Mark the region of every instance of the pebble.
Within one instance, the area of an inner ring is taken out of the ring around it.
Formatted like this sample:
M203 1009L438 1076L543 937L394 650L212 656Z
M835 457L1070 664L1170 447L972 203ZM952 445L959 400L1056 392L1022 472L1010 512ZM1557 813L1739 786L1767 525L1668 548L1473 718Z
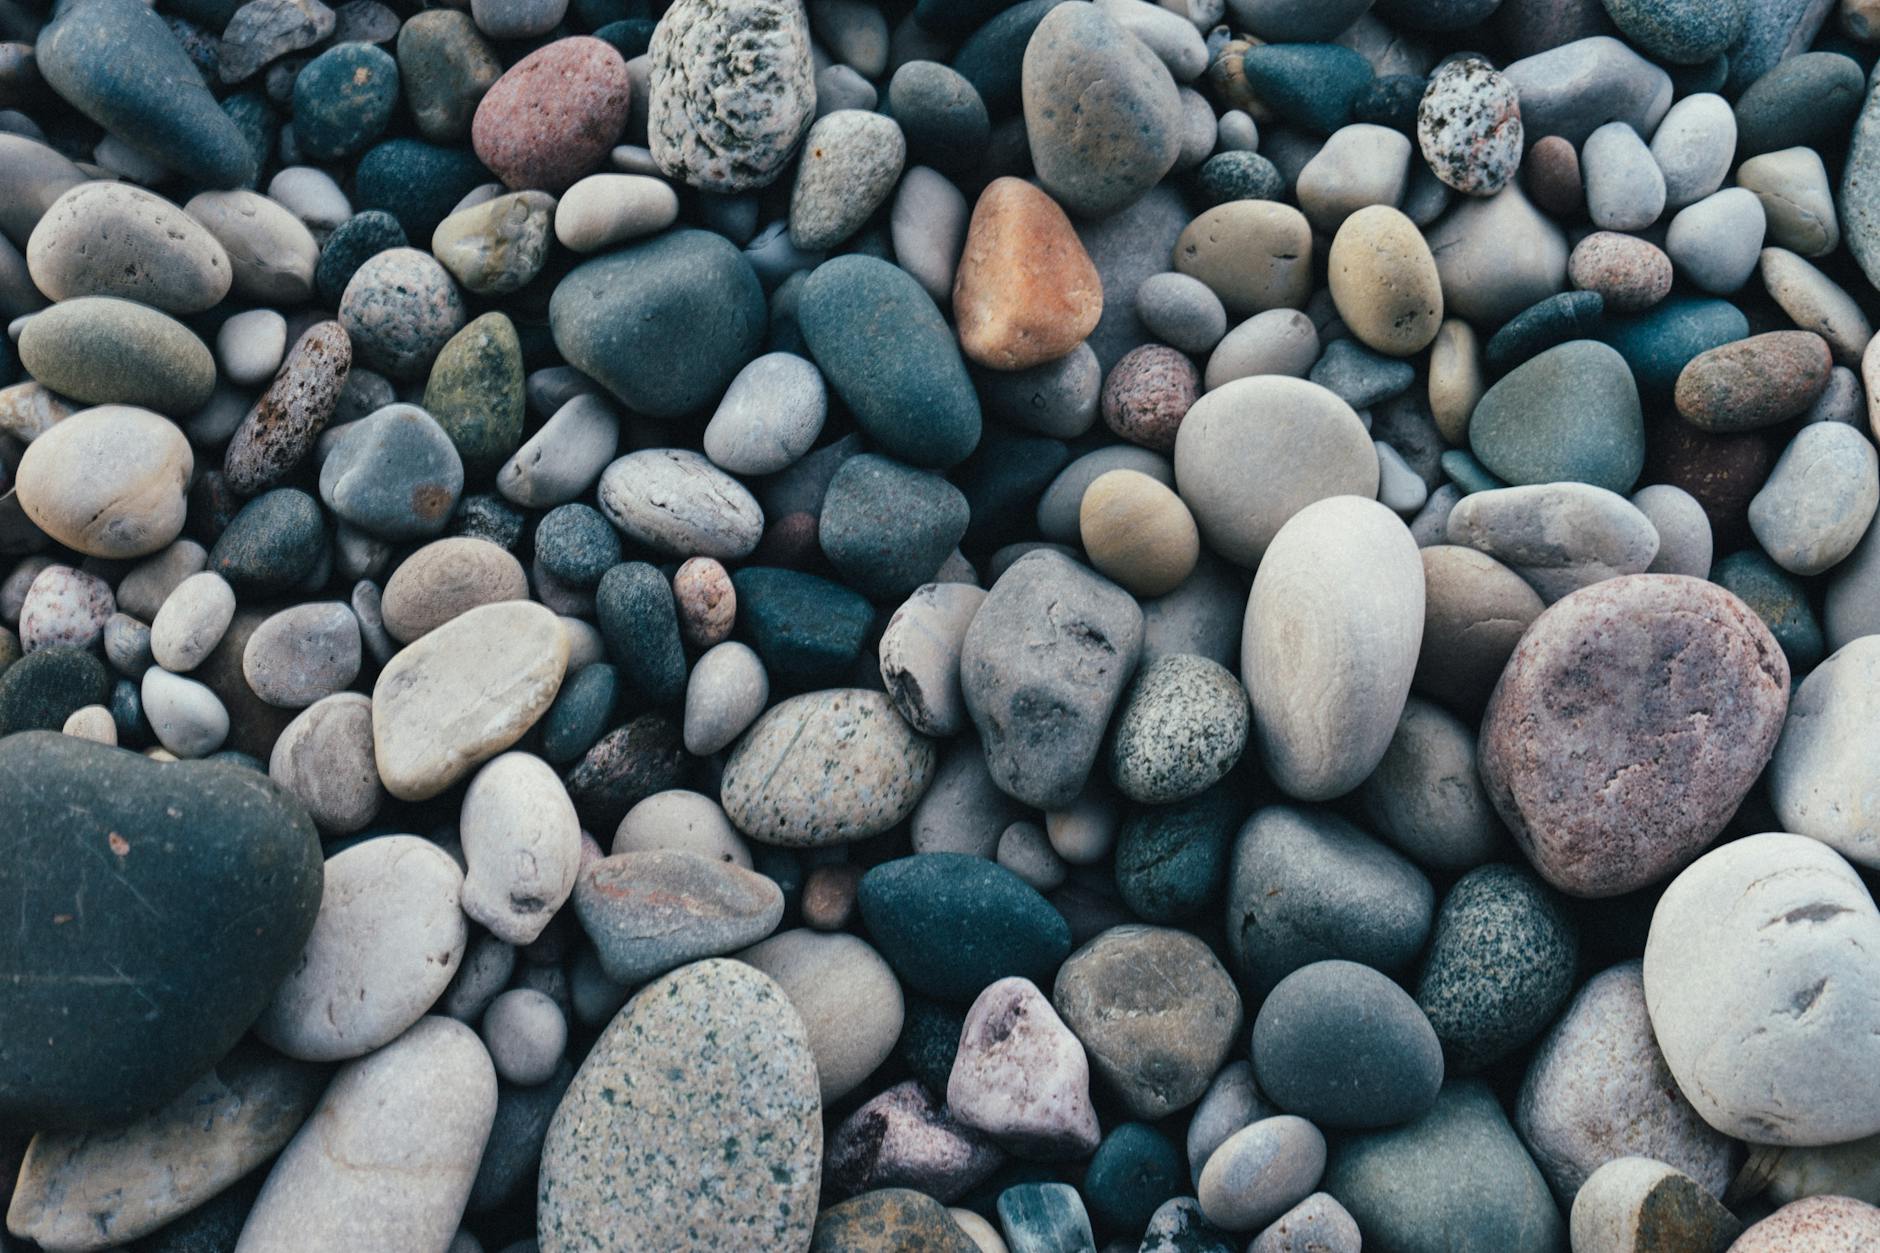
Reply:
M116 609L109 585L100 578L65 565L53 564L44 568L34 578L21 607L17 633L21 650L29 653L43 647L65 646L88 649L99 642L106 624Z
M1759 265L1763 283L1770 296L1799 327L1816 332L1827 340L1837 364L1844 367L1858 366L1867 343L1871 340L1871 324L1847 292L1813 265L1784 249L1764 248Z
M182 581L162 603L150 626L150 648L157 664L179 673L196 669L221 640L238 608L236 594L223 577L213 572L199 572Z
M231 268L233 294L248 300L273 305L299 305L312 296L320 249L310 230L283 205L249 190L202 192L185 203L184 211L206 229L226 252Z
M1682 97L1665 116L1651 138L1650 151L1666 183L1666 208L1680 209L1708 197L1720 188L1729 171L1737 139L1737 121L1727 100L1713 93L1699 93Z
M619 439L619 417L611 405L598 395L584 394L571 398L519 446L496 473L496 485L503 498L520 506L542 508L567 504L591 490L606 467L614 461ZM538 558L542 542L538 531Z
M1431 1113L1405 1126L1342 1137L1334 1144L1325 1168L1324 1190L1340 1202L1364 1232L1391 1232L1392 1238L1408 1248L1559 1249L1565 1245L1566 1227L1541 1175L1505 1117L1492 1091L1480 1080L1452 1080L1445 1084Z
M1317 230L1334 231L1353 213L1368 206L1397 204L1403 197L1411 152L1409 141L1400 133L1387 127L1361 122L1339 128L1298 172L1294 189L1300 207Z
M1616 492L1629 491L1644 466L1645 442L1638 393L1624 359L1611 347L1593 340L1576 340L1550 348L1515 368L1487 391L1477 403L1469 424L1469 446L1486 467L1509 484L1548 484L1570 479Z
M616 854L583 866L574 887L573 905L581 926L597 950L603 970L614 982L631 987L698 959L730 953L772 933L783 915L782 893L773 880L735 864L682 851L650 850Z
M463 462L445 430L417 405L392 404L339 428L331 439L319 471L319 497L342 521L383 540L405 540L435 536L446 526L463 490Z
M1204 212L1187 224L1176 242L1175 269L1203 282L1221 301L1230 315L1241 317L1275 308L1301 308L1311 294L1311 270L1305 259L1309 254L1311 225L1299 210L1271 200L1232 200Z
M363 829L375 818L386 800L373 755L370 700L359 693L344 692L328 696L307 707L283 729L272 748L267 774L304 805L322 831L345 835Z
M1441 182L1468 195L1489 196L1500 190L1513 176L1520 163L1524 132L1516 89L1505 76L1482 57L1461 57L1447 61L1432 75L1416 109L1416 137L1421 153Z
M1502 848L1502 827L1478 777L1475 729L1432 701L1413 695L1407 699L1392 740L1376 770L1360 785L1359 796L1368 822L1382 836L1424 866L1466 868L1488 861ZM1465 590L1454 585L1476 570L1467 563L1432 565L1431 554L1468 552L1434 546L1423 551L1430 607L1441 597L1445 614L1455 593ZM1424 648L1447 647L1431 638L1431 615L1426 617ZM1528 588L1513 581L1537 615L1540 607ZM1512 617L1499 620L1503 624L1525 626L1527 619ZM1423 687L1423 658L1413 687ZM1499 572L1508 581L1514 577L1504 569Z
M424 1017L383 1049L348 1064L336 1074L316 1110L275 1163L241 1232L241 1246L265 1253L282 1253L295 1248L382 1244L399 1247L445 1247L460 1220L497 1107L497 1080L488 1055L470 1028L442 1017Z
M1230 771L1246 745L1250 717L1244 690L1226 668L1205 658L1176 655L1153 660L1142 668L1122 704L1111 734L1109 769L1111 779L1128 798L1147 804L1165 804L1187 800L1205 791Z
M1803 413L1826 386L1834 364L1826 340L1809 331L1774 331L1721 344L1691 357L1676 376L1676 402L1679 415L1706 432L1731 433L1774 425Z
M223 746L231 726L229 712L213 691L201 683L175 675L159 667L152 667L144 673L139 690L143 712L155 737L162 747L178 758L199 758L208 756Z
M1748 509L1750 526L1764 552L1784 569L1803 576L1821 573L1848 557L1865 533L1880 501L1880 460L1869 441L1856 428L1834 421L1805 425L1784 450Z
M1741 1222L1685 1173L1660 1161L1638 1155L1620 1155L1604 1162L1577 1192L1571 1205L1570 1236L1575 1246L1608 1248L1625 1253L1640 1253L1662 1241L1675 1241L1694 1247L1736 1247L1732 1242L1741 1229Z
M458 826L466 868L461 900L465 914L505 942L519 946L533 943L574 890L580 859L580 827L572 804L552 769L540 759L518 751L499 755L477 770L465 794Z
M1735 1172L1735 1147L1729 1139L1707 1125L1679 1092L1651 1031L1639 961L1626 961L1590 978L1538 1047L1525 1078L1515 1112L1515 1123L1557 1195L1573 1199L1614 1158L1650 1158L1678 1171L1695 1191L1713 1199L1722 1196Z
M858 894L859 907L875 945L908 990L957 1002L969 1001L995 981L1009 977L1046 977L1071 951L1068 925L1043 897L1008 870L980 857L948 852L931 852L878 865L863 875Z
M826 934L802 928L778 933L740 952L738 958L774 979L801 1016L815 1063L823 1103L829 1106L855 1090L887 1059L903 1027L903 994L888 965L864 940L849 934Z
M555 1072L566 1042L567 1026L561 1010L552 998L534 989L518 988L500 994L485 1012L481 1034L499 1079L524 1087L546 1082Z
M1756 269L1766 227L1761 199L1743 186L1723 189L1682 209L1672 219L1663 244L1679 274L1701 290L1725 294L1740 289Z
M1506 864L1492 863L1471 871L1455 883L1440 907L1424 965L1415 987L1416 999L1442 1041L1450 1074L1468 1074L1495 1062L1537 1037L1569 997L1578 953L1578 931L1557 898L1528 872Z
M665 173L701 190L731 194L761 189L778 178L811 124L816 95L808 25L802 7L777 0L683 0L656 30L649 50L651 68L646 127L654 159ZM703 74L697 72L701 50L724 46L733 37L750 39L748 58L712 60Z
M1847 1197L1835 1196L1815 1196L1793 1202L1749 1228L1730 1247L1740 1253L1771 1253L1783 1249L1828 1251L1843 1248L1856 1248L1880 1234L1880 1208Z
M1142 613L1129 594L1062 555L1040 550L1018 559L994 585L971 622L962 641L960 673L966 708L980 734L992 778L999 787L1021 802L1045 809L1060 808L1077 796L1097 759L1106 726L1140 655Z
M1261 561L1248 605L1240 669L1252 700L1255 743L1262 763L1287 795L1308 800L1328 799L1355 788L1383 756L1410 685L1425 605L1422 571L1415 544L1404 525L1382 505L1346 498L1333 498L1308 505L1282 527ZM1302 655L1295 644L1300 638L1340 639L1340 646Z
M1827 846L1798 835L1770 833L1735 841L1702 857L1671 883L1654 910L1644 958L1645 995L1654 1033L1677 1085L1706 1121L1726 1134L1765 1144L1818 1144L1869 1136L1880 1124L1880 1111L1854 1077L1867 1065L1865 1040L1876 1038L1870 1029L1838 1030L1829 1023L1863 1024L1866 1000L1857 994L1867 973L1854 957L1877 920L1873 902L1851 867ZM1763 1033L1720 1049L1701 1043L1723 1017L1739 1022L1751 1017L1767 1026ZM1725 966L1757 971L1754 981L1718 978ZM1810 1014L1832 982L1838 993L1822 1013ZM1674 927L1683 940L1668 944Z
M1089 1096L1090 1067L1083 1047L1032 981L1014 976L996 980L979 993L967 1014L947 1087L947 1109L964 1125L983 1133L1017 1154L1045 1160L1087 1156L1096 1149L1100 1137L1097 1117Z
M789 208L789 238L793 246L805 252L824 252L850 237L892 193L906 161L906 139L894 119L862 109L837 109L816 119L805 137Z
M848 585L876 599L896 600L928 580L965 534L971 513L966 497L940 474L915 469L869 452L845 460L827 484L815 534L824 555ZM883 518L895 519L891 545L881 526Z
M217 365L207 345L183 324L154 309L116 297L87 296L66 300L28 319L17 337L19 360L35 379L56 392L91 405L124 405L180 414L192 412L207 402L215 383Z
M243 674L254 693L270 705L300 709L348 687L358 675L362 662L362 644L358 621L348 605L338 602L311 602L282 610L266 619L249 637L242 658Z
M975 205L954 282L952 305L964 354L978 364L1001 370L1027 369L1065 356L1095 329L1104 300L1099 276L1062 209L1047 195L1019 179L1005 177L990 184Z
M227 295L233 278L228 256L216 238L172 202L128 183L81 182L54 200L34 225L23 249L33 284L51 300L64 300L84 296L108 296L138 301L171 314L190 314L212 308Z
M1610 122L1594 130L1584 142L1581 153L1587 209L1594 225L1603 230L1634 231L1650 227L1665 209L1668 194L1665 177L1649 148L1636 130L1624 122Z
M879 644L880 674L890 702L912 729L923 735L943 738L956 734L966 724L967 716L959 676L961 651L966 630L986 596L985 590L962 583L930 583L916 589L888 620Z
M1441 281L1444 314L1486 325L1499 325L1532 304L1564 288L1568 243L1560 228L1524 196L1517 184L1510 184L1490 198L1463 200L1432 225L1424 237Z
M728 641L711 647L695 664L689 678L684 711L684 739L687 751L703 757L729 746L755 720L768 700L769 684L762 661L745 644Z
M826 1161L829 1179L843 1191L859 1192L872 1188L912 1188L949 1203L997 1169L1003 1155L986 1137L958 1123L918 1079L899 1082L857 1108L831 1134Z
M1589 235L1576 244L1568 260L1568 277L1576 288L1600 294L1604 307L1615 313L1637 313L1658 304L1671 290L1674 268L1662 249L1642 238L1617 232L1601 231Z
M1649 520L1623 497L1594 485L1562 482L1474 491L1462 499L1448 517L1447 537L1451 543L1477 549L1515 569L1549 604L1578 589L1621 575L1643 572L1657 554L1658 537Z
M1790 701L1789 715L1769 766L1766 781L1770 803L1784 828L1818 840L1860 864L1872 865L1880 851L1864 797L1869 768L1843 729L1858 723L1874 689L1875 642L1864 634L1848 642L1803 678Z
M1327 1193L1317 1192L1309 1196L1266 1227L1249 1247L1249 1253L1315 1253L1318 1249L1328 1253L1359 1253L1361 1238L1357 1224L1346 1209Z
M1209 1155L1196 1187L1201 1210L1209 1222L1225 1230L1240 1233L1258 1231L1313 1193L1326 1167L1326 1140L1313 1124L1292 1114L1260 1119L1234 1133Z
M470 136L477 157L512 190L537 189L557 195L600 165L626 126L632 83L620 53L603 40L577 35L549 42L510 66L482 97L475 110Z
M561 209L554 196L536 189L501 194L455 211L438 223L429 240L432 254L466 290L479 295L503 295L524 287L541 272L548 258L551 222L559 220Z
M973 1253L978 1246L961 1231L942 1203L920 1192L905 1188L883 1188L828 1207L818 1215L809 1249L821 1253L861 1248L879 1243L887 1247L928 1249L950 1253Z
M381 609L384 629L401 644L408 644L479 605L527 599L528 584L521 565L513 556L489 541L467 536L456 536L434 541L416 550L395 569L383 590Z
M401 800L428 799L449 787L481 763L516 742L547 708L561 684L568 654L568 638L556 616L539 606L522 602L504 602L471 609L403 649L383 668L372 692L375 751L386 790Z

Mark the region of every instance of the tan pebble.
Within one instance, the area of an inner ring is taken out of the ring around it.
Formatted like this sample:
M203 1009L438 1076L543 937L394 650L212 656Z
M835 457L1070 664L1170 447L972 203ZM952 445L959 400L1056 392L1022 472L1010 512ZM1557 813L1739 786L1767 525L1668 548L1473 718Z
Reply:
M1020 178L1002 177L988 185L974 208L954 286L952 305L965 355L981 365L1000 370L1021 370L1063 357L1089 336L1101 316L1103 300L1101 279L1064 211L1048 194Z
M1242 317L1274 308L1303 308L1312 294L1312 236L1309 222L1298 209L1274 201L1238 200L1213 207L1195 218L1178 238L1174 255L1175 268L1205 283L1221 300L1229 312Z
M854 914L861 868L844 863L817 866L805 877L801 907L805 925L820 931L839 931L846 926Z
M1433 341L1441 324L1444 306L1442 286L1430 248L1417 226L1400 211L1385 205L1371 205L1352 214L1337 231L1328 256L1328 279L1333 302L1346 326L1364 344L1382 353L1403 357L1421 351Z
M117 731L114 719L106 706L94 704L85 706L73 712L66 720L62 728L64 734L115 747L117 743Z
M1428 392L1429 405L1440 434L1451 446L1467 446L1469 422L1474 408L1486 389L1479 338L1469 323L1459 318L1450 318L1443 321L1431 346Z
M385 631L402 643L409 643L478 605L530 598L527 578L518 559L497 545L479 538L456 536L435 541L413 552L394 572L384 587L381 609Z
M736 592L724 567L716 558L692 557L682 564L674 575L674 594L681 630L687 642L697 649L709 649L729 637L736 615Z
M1107 472L1092 482L1082 497L1079 513L1080 532L1086 552L1098 570L1137 596L1157 597L1174 589L1191 573L1199 557L1199 536L1193 516L1175 491L1140 471L1121 469Z
M1799 329L1815 332L1827 341L1836 364L1852 367L1858 365L1874 331L1864 312L1847 291L1815 266L1792 251L1769 246L1760 252L1760 272L1765 289Z
M180 533L185 515L185 493L193 468L193 455L183 432L161 415L131 406L103 405L73 415L32 441L17 470L17 499L27 516L53 539L89 556L114 558L143 557L167 546Z

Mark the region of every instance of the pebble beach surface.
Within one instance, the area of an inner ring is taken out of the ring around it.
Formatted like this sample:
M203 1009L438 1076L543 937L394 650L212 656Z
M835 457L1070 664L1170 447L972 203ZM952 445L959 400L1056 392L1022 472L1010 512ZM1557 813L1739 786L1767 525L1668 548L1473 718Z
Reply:
M1880 0L439 0L0 0L0 1253L1873 1253L1880 1248L1880 907Z

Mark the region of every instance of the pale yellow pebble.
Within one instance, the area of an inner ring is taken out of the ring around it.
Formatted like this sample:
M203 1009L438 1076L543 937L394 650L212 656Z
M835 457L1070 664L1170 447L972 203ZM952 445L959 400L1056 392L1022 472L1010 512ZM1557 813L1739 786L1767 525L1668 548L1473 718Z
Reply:
M108 708L104 705L95 704L82 707L71 714L61 728L64 734L114 747L117 743L117 731L115 722Z
M148 759L159 762L170 763L178 762L179 758L167 750L160 747L152 747L144 750L144 754Z
M1429 364L1428 400L1433 418L1443 439L1452 446L1467 447L1469 421L1474 408L1486 389L1479 338L1469 323L1459 318L1450 318L1442 322L1432 343Z
M1174 254L1174 268L1205 283L1232 314L1242 317L1279 307L1303 308L1313 292L1311 227L1303 213L1291 206L1268 200L1236 200L1208 209L1192 221L1178 238Z
M1138 597L1155 597L1173 590L1192 572L1199 556L1199 536L1194 518L1179 496L1167 486L1140 471L1122 469L1106 472L1089 485L1082 497L1079 514L1081 539L1094 567Z
M1000 1235L983 1217L968 1209L956 1207L947 1210L955 1223L968 1238L974 1242L980 1253L1009 1253L1008 1246Z
M1351 214L1339 228L1328 253L1328 282L1334 305L1350 332L1368 347L1393 356L1409 356L1429 346L1442 323L1444 304L1442 286L1432 253L1420 230L1403 212L1385 205L1370 205Z

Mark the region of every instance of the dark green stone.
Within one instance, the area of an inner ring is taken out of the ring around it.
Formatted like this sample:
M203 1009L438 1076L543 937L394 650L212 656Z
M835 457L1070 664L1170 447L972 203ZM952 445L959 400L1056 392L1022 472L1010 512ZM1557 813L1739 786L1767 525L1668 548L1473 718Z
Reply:
M768 321L764 293L755 272L736 246L720 234L681 228L589 261L569 272L554 289L549 315L556 345L568 362L601 383L633 410L659 419L692 414L715 403L738 371L760 351Z
M496 1112L466 1207L467 1212L481 1215L515 1201L534 1179L551 1121L574 1077L575 1067L564 1057L546 1082L524 1086L507 1083L499 1085Z
M1718 560L1710 570L1709 579L1739 597L1761 618L1786 654L1792 675L1798 680L1822 660L1825 650L1824 633L1803 584L1757 549L1745 549Z
M957 38L975 30L1011 6L1011 0L917 0L913 14L915 23L923 30L939 35Z
M1228 859L1242 815L1242 805L1229 784L1223 782L1188 800L1170 805L1136 806L1121 828L1115 853L1115 881L1124 903L1144 921L1173 924L1198 915L1218 899L1226 880Z
M142 709L140 688L136 681L120 677L111 688L109 705L120 745L129 748L141 747L150 743L153 735Z
M364 153L354 173L353 203L358 210L382 209L397 218L408 239L427 245L437 226L468 193L493 178L467 147L445 147L406 137L381 142Z
M1517 314L1490 338L1484 350L1485 360L1492 373L1505 373L1551 348L1576 340L1597 340L1603 329L1604 299L1598 292L1575 290L1547 297Z
M1439 910L1415 998L1442 1041L1451 1074L1469 1073L1509 1055L1537 1037L1572 992L1578 949L1577 931L1554 892L1525 870L1501 863L1475 868L1456 882Z
M1417 113L1428 83L1424 76L1411 74L1393 74L1376 78L1359 93L1353 102L1352 115L1354 122L1386 126L1414 138Z
M379 137L391 119L399 99L399 72L391 54L369 43L353 42L333 45L304 66L295 78L293 93L294 137L305 157L319 162L339 161L361 151Z
M1818 51L1788 57L1748 86L1734 105L1738 136L1736 158L1739 162L1753 156L1798 146L1812 147L1826 154L1843 144L1867 91L1860 62L1839 53Z
M1285 178L1270 159L1255 152L1233 149L1210 157L1202 166L1197 176L1197 182L1205 203L1215 205L1241 199L1280 200L1285 192Z
M1142 1232L1161 1204L1188 1189L1188 1175L1180 1152L1167 1136L1146 1123L1126 1122L1115 1127L1105 1135L1086 1169L1082 1191L1096 1225L1132 1235Z
M1094 1253L1096 1248L1084 1202L1075 1189L1063 1182L1021 1183L1003 1190L997 1202L998 1215L1011 1253Z
M1021 434L990 424L972 456L949 475L965 496L969 507L969 521L963 543L983 549L1035 534L1035 513L1038 499L1072 457L1066 442L1041 435Z
M836 685L849 673L864 647L875 612L865 598L841 584L817 576L783 568L747 567L731 575L737 598L739 628L764 663L772 683L796 687L815 687Z
M582 503L568 503L550 510L538 524L535 539L536 558L545 572L569 586L586 589L596 586L604 574L621 560L620 533L595 509Z
M0 829L0 916L17 921L0 930L0 970L30 973L31 979L0 982L0 1021L9 1024L7 1047L0 1054L0 1122L39 1128L85 1127L121 1122L172 1099L234 1047L299 959L321 902L323 866L319 835L303 807L261 773L211 762L157 763L138 754L55 733L28 732L0 741L0 792L9 798Z
M111 692L111 678L104 664L88 651L68 646L41 648L19 659L0 673L0 736L28 730L60 730L71 713L88 705L105 703Z
M923 164L950 174L962 174L982 159L990 136L987 108L972 84L952 68L930 61L913 61L897 70L889 84L886 110L902 128L906 141L909 164Z
M284 592L299 585L314 572L326 548L325 523L317 500L295 488L278 488L251 500L239 511L211 548L207 569L224 577L239 593L267 596Z
M1643 399L1664 404L1670 402L1678 375L1689 361L1709 349L1749 336L1749 323L1743 312L1730 301L1709 297L1674 296L1638 316L1607 318L1603 339L1625 358Z
M643 701L657 706L675 705L684 699L687 680L687 667L672 587L660 570L646 562L623 562L605 573L595 591L596 617L609 654L629 688Z
M909 988L945 1000L968 1002L993 981L1020 975L1045 988L1071 949L1071 936L1065 920L1045 899L1010 870L983 858L949 852L910 856L876 866L863 876L857 893L861 912L877 948Z
M903 1029L895 1047L896 1057L931 1093L944 1094L956 1059L959 1040L964 1027L964 1011L910 992L906 997Z
M1242 56L1242 70L1247 83L1257 97L1280 117L1317 134L1328 135L1351 122L1353 103L1374 78L1374 71L1362 55L1341 45L1328 43L1278 43L1249 47Z
M831 479L824 496L817 534L821 548L844 582L876 600L899 601L933 577L966 532L970 512L965 495L942 475L913 468L878 454L864 453L846 460Z
M370 210L355 215L335 229L322 247L315 273L315 285L320 298L329 305L336 306L353 276L366 261L384 251L407 246L407 237L397 218L382 210Z
M824 263L806 281L796 315L808 348L830 385L850 409L864 433L890 455L918 466L945 468L964 460L978 443L981 431L980 407L953 333L933 301L907 272L885 260L850 254Z
M619 684L614 666L602 663L595 663L584 667L563 684L542 722L541 752L544 759L556 766L564 766L580 758L595 744L610 722L616 705Z
M1546 1183L1487 1086L1476 1080L1456 1080L1444 1085L1433 1110L1414 1123L1382 1131L1334 1138L1322 1187L1347 1209L1365 1234L1365 1247L1456 1253L1564 1253L1567 1243L1565 1225Z
M164 20L137 0L83 0L68 7L39 32L34 47L38 73L59 96L124 143L202 188L238 188L252 181L258 172L255 157L239 127L222 109Z
M657 23L651 19L636 18L610 22L597 28L593 36L610 44L628 61L646 52Z
M480 479L494 474L521 444L524 418L524 370L521 350L514 325L504 313L489 312L473 320L448 341L433 362L424 393L423 408L442 426L459 452L467 478Z
M958 1227L938 1200L908 1188L886 1188L867 1192L841 1203L825 1207L817 1216L809 1253L940 1253L977 1253L978 1245Z
M977 89L990 115L996 118L1018 111L1021 103L1022 64L1025 48L1046 14L1064 0L1025 0L991 16L975 28L955 55L951 65ZM944 4L947 0L929 0L932 6Z
M1503 481L1518 485L1578 481L1626 494L1637 481L1645 461L1645 434L1638 392L1624 358L1610 346L1592 339L1576 339L1541 352L1495 383L1479 400L1469 421L1469 444L1483 468Z

